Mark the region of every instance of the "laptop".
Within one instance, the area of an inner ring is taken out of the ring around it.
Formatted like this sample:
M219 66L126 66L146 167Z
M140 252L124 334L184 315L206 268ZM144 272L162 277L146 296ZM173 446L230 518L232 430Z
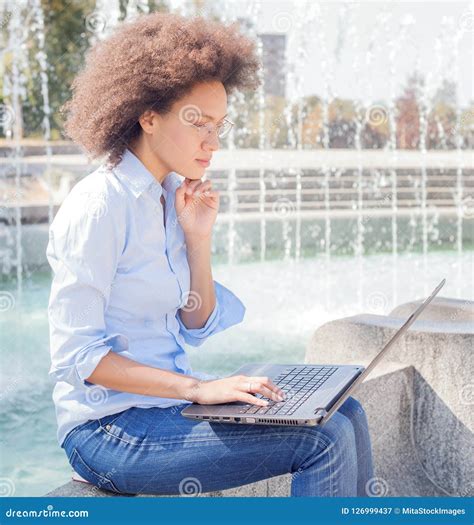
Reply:
M360 365L310 364L301 365L295 364L286 365L262 363L250 363L244 365L231 375L267 376L286 393L285 400L279 402L267 398L261 394L254 395L269 401L268 405L263 407L239 401L221 404L203 405L194 402L181 411L181 415L192 419L214 421L224 423L305 426L324 425L369 374L398 339L400 339L445 284L447 279L443 279L428 298L412 313L401 327L385 345L366 368Z

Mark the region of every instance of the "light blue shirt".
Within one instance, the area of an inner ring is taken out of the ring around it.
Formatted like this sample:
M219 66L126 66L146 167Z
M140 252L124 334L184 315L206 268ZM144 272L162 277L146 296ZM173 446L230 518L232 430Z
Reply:
M183 404L190 401L133 394L110 389L85 381L109 350L143 364L210 380L218 376L192 371L184 345L200 346L208 337L242 321L246 310L241 301L227 288L214 280L216 305L203 328L187 329L180 319L178 309L186 304L190 293L190 270L187 259L184 233L177 219L174 203L175 192L184 178L171 171L161 185L128 148L116 168L102 166L78 182L64 200L51 225L46 255L53 271L53 278L48 309L50 331L51 368L49 374L56 382L53 393L58 425L57 439L61 445L69 430L84 422L119 412L131 407L166 407ZM162 194L165 199L166 227L163 221L163 207L160 200Z

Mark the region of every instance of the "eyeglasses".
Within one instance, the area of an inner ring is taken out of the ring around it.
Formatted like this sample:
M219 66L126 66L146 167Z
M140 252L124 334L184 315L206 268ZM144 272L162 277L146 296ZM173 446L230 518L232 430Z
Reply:
M215 130L219 139L225 138L233 127L234 123L227 119L224 119L222 123L216 126L209 122L210 123L201 124L197 125L192 123L188 123L192 126L196 128L202 140L204 140L210 137Z
M222 123L217 126L210 122L202 124L195 124L185 118L180 114L170 111L166 111L179 117L180 121L187 126L191 126L197 130L197 132L202 140L207 140L212 134L215 131L219 139L223 139L227 136L234 125L235 124L226 118L223 119Z

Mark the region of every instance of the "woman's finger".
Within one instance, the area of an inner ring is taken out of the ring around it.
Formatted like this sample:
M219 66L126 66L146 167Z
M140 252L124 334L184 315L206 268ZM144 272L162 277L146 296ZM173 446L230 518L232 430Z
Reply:
M215 190L207 190L201 194L198 198L207 197L217 201L219 198L219 191Z
M269 388L265 384L265 378L251 377L245 377L244 375L244 379L239 383L239 386L244 392L257 393L261 394L267 398L276 401L281 401L285 399L284 392L277 388L276 391Z
M190 181L187 185L186 192L188 195L191 195L194 191L197 186L201 183L201 180L199 178L198 180L194 180Z
M253 404L260 406L267 406L268 402L264 400L262 400L250 394L242 392L239 392L236 397L238 401L240 401Z
M258 393L269 399L276 401L282 401L284 397L283 395L269 388L260 382L256 381L257 382L250 382L252 389L249 391L252 393Z
M211 189L212 185L211 181L205 181L200 184L200 185L196 187L194 192L194 196L198 196L206 192L206 191Z
M275 384L273 382L270 378L263 376L257 376L250 379L248 380L252 381L253 380L261 383L270 390L274 392L278 395L280 395L284 397L285 395L284 391L281 389Z
M265 397L269 399L271 399L275 401L282 401L283 399L283 395L281 395L275 391L274 391L270 389L264 385L263 384L261 385L257 383L257 388L253 390L254 393L257 392L261 394Z
M175 204L177 215L179 216L185 207L185 196L186 186L184 183L179 187L178 187L175 193Z

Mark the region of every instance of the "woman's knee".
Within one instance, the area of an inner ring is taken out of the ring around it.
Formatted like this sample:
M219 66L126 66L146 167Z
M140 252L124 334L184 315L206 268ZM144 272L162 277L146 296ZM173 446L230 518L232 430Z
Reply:
M301 445L304 450L304 454L300 454L300 457L304 456L304 461L299 466L303 468L312 462L316 459L325 455L329 456L331 461L336 461L340 460L352 462L351 458L355 457L355 452L356 446L354 429L349 419L340 413L336 412L324 425L318 425L314 427L306 427L305 432L305 436L310 438L301 441Z
M346 400L341 406L338 411L351 421L353 422L357 420L358 421L366 422L366 414L364 409L360 402L356 399L350 396Z
M343 415L336 412L328 421L320 427L320 430L323 434L328 442L333 446L348 449L355 447L355 438L354 429L350 419Z

